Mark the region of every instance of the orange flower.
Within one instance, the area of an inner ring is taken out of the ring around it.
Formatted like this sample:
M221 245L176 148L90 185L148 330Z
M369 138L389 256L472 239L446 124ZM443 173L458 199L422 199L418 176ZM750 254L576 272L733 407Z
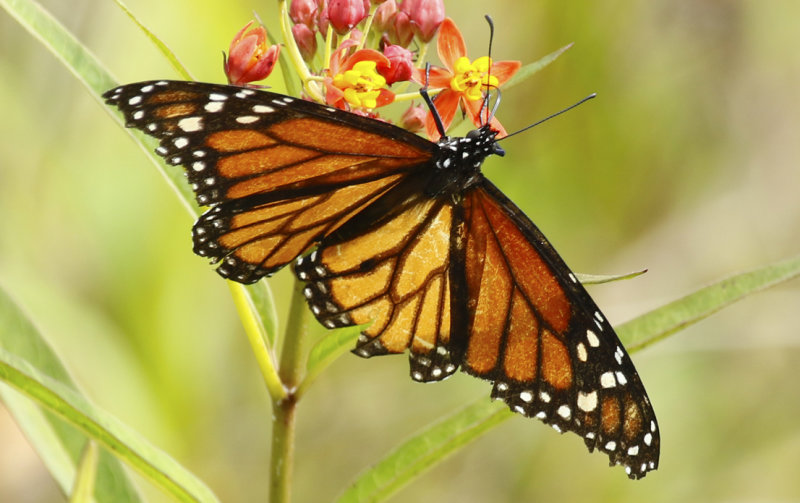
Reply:
M262 26L257 26L245 34L246 30L253 24L252 20L240 30L234 38L230 45L229 54L224 61L224 70L230 84L235 85L244 85L250 82L262 80L271 73L278 58L280 51L280 45L268 46L266 42L266 29Z
M450 18L446 18L440 26L437 43L438 55L447 68L431 67L428 85L431 89L444 89L433 99L446 131L451 125L459 105L477 127L481 126L485 117L481 117L484 92L489 88L499 87L511 78L521 66L520 61L505 61L493 62L489 57L482 57L470 62L466 55L466 48L463 36ZM426 131L429 138L435 141L440 137L431 112L429 112L426 121ZM498 131L498 137L506 136L507 132L497 119L492 117L489 123L494 130ZM424 85L426 76L424 68L415 71L415 80Z

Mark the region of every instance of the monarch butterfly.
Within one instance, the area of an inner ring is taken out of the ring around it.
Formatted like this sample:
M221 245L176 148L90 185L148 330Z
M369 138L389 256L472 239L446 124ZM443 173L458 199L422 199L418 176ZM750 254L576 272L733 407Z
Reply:
M465 372L493 382L492 395L522 415L539 418L560 432L573 431L582 437L590 451L598 448L636 480L657 467L660 441L655 414L635 368L606 318L537 227L494 185L481 174L480 167L486 156L504 154L488 124L461 138L442 137L436 144L394 125L311 102L260 90L196 82L152 81L121 86L104 93L106 101L122 110L127 124L161 140L156 152L171 164L184 166L198 203L210 207L193 226L194 252L218 264L219 275L243 283L252 283L294 261L294 274L305 283L304 294L315 317L328 329L373 322L359 337L354 353L363 357L409 351L411 378L424 383L444 379L461 367Z

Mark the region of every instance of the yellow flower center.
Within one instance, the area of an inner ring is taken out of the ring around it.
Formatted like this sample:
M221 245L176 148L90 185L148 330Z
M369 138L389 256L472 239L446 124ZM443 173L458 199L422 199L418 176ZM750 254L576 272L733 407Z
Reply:
M450 82L451 89L458 92L471 101L481 99L483 89L487 87L497 87L499 83L498 79L494 76L488 75L492 64L490 57L485 56L477 59L471 63L467 57L461 57L455 62L454 75Z
M336 75L333 80L333 84L344 92L344 98L351 106L361 108L375 108L377 105L377 99L380 94L380 89L386 85L386 79L376 72L376 62L365 60L356 63L352 69Z

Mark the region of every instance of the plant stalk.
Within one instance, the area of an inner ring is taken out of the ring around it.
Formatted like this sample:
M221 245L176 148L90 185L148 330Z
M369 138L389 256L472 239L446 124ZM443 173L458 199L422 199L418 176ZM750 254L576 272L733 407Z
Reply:
M303 364L305 352L305 344L308 334L307 311L302 293L303 282L295 280L281 354L278 373L286 391L286 395L281 399L273 400L272 439L270 462L270 503L289 503L291 499L291 487L294 458L296 391L303 374Z

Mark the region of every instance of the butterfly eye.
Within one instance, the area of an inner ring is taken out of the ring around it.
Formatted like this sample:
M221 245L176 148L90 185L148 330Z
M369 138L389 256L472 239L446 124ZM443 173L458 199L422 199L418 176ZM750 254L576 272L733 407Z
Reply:
M472 130L467 133L466 138L467 138L474 141L475 140L479 139L481 135L481 130L479 129L474 129L476 130Z

